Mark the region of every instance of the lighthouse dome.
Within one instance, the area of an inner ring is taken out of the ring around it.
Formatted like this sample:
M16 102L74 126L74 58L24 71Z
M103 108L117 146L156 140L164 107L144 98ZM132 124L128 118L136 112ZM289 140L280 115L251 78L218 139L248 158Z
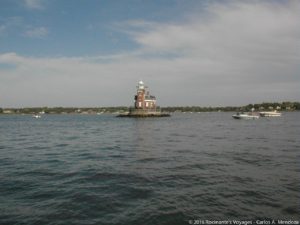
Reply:
M138 84L137 88L140 89L144 89L145 88L144 83L143 81L139 81Z

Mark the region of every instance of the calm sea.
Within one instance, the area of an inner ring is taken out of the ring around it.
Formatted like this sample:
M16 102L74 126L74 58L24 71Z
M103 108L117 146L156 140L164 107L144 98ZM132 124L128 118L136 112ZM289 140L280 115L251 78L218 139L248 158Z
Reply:
M44 224L62 225L83 224L176 225L199 223L203 220L273 220L300 220L300 112L289 112L278 118L261 118L257 120L235 120L231 118L232 113L218 113L174 114L169 118L147 118L143 119L125 118L117 118L112 115L45 115L39 119L35 119L30 116L0 116L0 224Z

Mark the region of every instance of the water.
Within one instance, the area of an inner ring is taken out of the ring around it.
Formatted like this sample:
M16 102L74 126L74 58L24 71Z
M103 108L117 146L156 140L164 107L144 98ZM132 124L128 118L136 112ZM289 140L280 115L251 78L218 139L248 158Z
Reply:
M281 118L261 118L257 120L233 120L230 113L175 114L169 118L146 118L142 119L124 118L117 118L112 115L46 115L39 119L35 119L30 116L0 116L0 224L96 224L165 225L188 224L196 220L271 219L283 219L300 220L300 215L300 138L300 112L286 113Z

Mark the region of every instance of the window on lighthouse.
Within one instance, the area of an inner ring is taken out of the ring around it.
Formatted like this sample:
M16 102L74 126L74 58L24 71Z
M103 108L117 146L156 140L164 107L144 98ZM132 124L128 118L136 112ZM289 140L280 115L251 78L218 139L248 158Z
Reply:
M138 102L138 106L141 107L142 107L142 102Z

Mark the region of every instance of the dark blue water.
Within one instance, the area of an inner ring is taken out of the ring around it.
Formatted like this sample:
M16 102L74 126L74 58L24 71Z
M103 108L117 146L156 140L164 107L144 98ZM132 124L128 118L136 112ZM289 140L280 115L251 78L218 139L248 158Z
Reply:
M140 225L189 224L191 220L258 219L300 219L300 113L284 113L280 118L263 118L247 121L231 119L231 113L174 114L171 118L149 118L143 119L117 118L112 115L46 115L39 119L35 119L30 116L0 116L0 224L123 224Z

